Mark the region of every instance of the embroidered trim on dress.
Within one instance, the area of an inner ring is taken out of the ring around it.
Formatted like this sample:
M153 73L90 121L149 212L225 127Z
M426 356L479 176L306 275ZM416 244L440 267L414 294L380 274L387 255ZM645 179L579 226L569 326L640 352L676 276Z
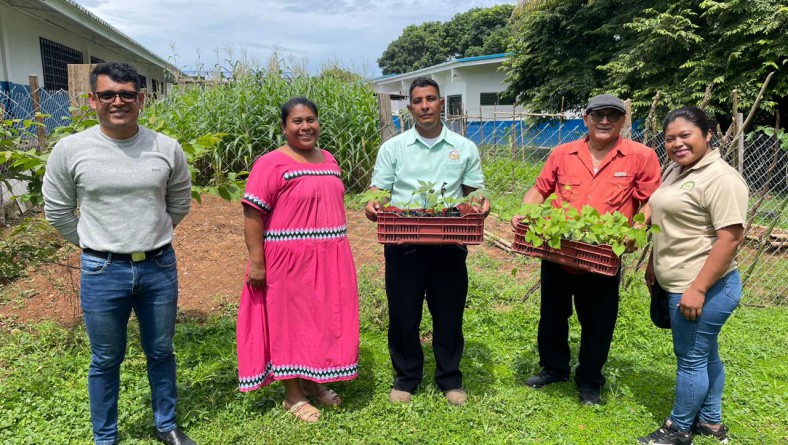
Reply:
M258 388L269 378L272 373L272 363L269 362L266 366L264 372L255 376L249 377L239 377L240 384L239 385L239 389L242 391L246 391Z
M327 239L342 238L347 236L347 226L324 228L310 229L296 229L272 230L265 232L265 241L268 242L301 240L306 239Z
M266 202L260 198L252 194L245 193L243 199L244 199L254 204L260 208L269 212L271 211L271 205Z
M269 362L266 366L265 371L258 375L250 377L239 377L240 384L238 388L242 391L247 391L258 388L272 376L280 378L300 376L321 382L325 381L329 381L356 376L358 373L358 363L354 364L330 368L316 368L300 365L274 365Z
M334 176L340 179L340 172L336 170L322 169L318 170L307 169L303 170L290 171L283 174L283 179L288 180L304 176Z

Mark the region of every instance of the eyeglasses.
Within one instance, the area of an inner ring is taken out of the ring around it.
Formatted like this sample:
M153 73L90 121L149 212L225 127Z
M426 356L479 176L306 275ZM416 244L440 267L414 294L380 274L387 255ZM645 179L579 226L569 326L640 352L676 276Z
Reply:
M113 103L116 97L120 97L121 101L125 103L133 103L137 101L140 93L137 91L129 91L125 90L121 91L112 91L109 90L105 91L98 91L93 94L98 98L99 102L104 103Z
M622 113L617 112L605 113L598 111L593 111L588 114L594 122L601 122L606 116L610 123L615 123L623 117Z

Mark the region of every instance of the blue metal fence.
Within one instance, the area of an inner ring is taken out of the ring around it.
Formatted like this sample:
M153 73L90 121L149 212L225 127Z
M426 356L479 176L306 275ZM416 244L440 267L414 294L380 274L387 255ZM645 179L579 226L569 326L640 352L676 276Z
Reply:
M32 96L29 86L8 82L0 82L0 102L4 110L4 119L31 119L35 118ZM44 123L49 134L54 128L64 124L64 118L70 117L69 107L71 102L67 91L61 91L51 92L44 89L39 89L41 113L49 116L44 119Z
M544 148L551 148L566 142L576 140L587 133L582 119L542 119L534 120L524 119L517 120L474 121L460 120L450 120L446 122L448 127L459 134L463 134L477 145L509 145ZM400 116L394 116L394 124L398 132L402 131L403 121ZM640 133L642 122L633 122L633 133ZM404 119L405 130L411 127L410 120Z

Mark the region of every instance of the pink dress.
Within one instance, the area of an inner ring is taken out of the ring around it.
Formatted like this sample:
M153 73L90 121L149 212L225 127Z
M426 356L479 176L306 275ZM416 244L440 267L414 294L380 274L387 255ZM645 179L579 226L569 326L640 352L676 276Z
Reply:
M264 252L266 263L266 286L261 291L244 284L238 315L237 332L237 348L240 391L251 391L279 380L299 377L321 383L354 379L357 375L359 340L358 295L356 272L348 239L343 199L345 190L340 178L339 166L331 154L323 150L325 162L315 164L299 163L282 152L273 151L258 159L250 172L242 203L262 211L264 228Z

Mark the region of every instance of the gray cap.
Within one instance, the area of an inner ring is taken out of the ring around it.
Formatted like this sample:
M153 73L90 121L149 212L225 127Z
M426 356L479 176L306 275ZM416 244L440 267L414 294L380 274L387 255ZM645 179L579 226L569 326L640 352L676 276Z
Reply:
M613 94L602 94L592 97L589 101L585 109L585 114L588 114L592 111L607 108L611 108L619 111L623 114L626 114L625 103Z

